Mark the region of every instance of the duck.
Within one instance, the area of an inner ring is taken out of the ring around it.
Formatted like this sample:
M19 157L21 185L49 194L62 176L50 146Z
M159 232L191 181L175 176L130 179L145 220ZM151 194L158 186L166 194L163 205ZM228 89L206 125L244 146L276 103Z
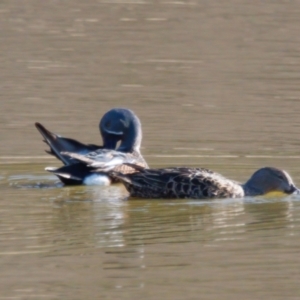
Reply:
M237 198L242 198L248 196L252 197L265 195L274 192L288 194L300 194L299 190L295 185L291 177L286 171L271 167L264 167L258 170L252 175L248 181L242 184L226 178L220 174L204 168L173 167L169 168L151 169L147 169L139 165L128 163L124 164L134 171L125 174L112 168L109 172L109 175L116 180L124 184L131 197L158 199L188 198L193 199Z
M43 141L50 147L50 150L44 150L49 154L54 156L58 159L65 165L77 164L77 161L69 158L60 154L63 151L69 151L77 153L86 154L90 152L94 151L98 149L115 149L118 142L122 139L123 135L122 129L123 123L121 123L117 117L120 112L124 112L125 114L126 109L120 109L116 108L110 110L104 114L99 124L99 130L102 137L103 142L103 146L92 144L84 144L74 139L63 137L48 130L40 123L36 121L35 126L40 133L44 139Z
M120 140L120 145L117 150L121 153L133 153L137 159L135 162L139 165L140 149L142 138L142 134L141 123L138 117L132 110L124 108L114 108L105 113L100 121L99 126L100 131L103 141L103 146L91 144L83 144L73 139L62 137L47 130L44 126L39 123L34 123L37 128L50 148L47 152L57 158L65 165L59 168L51 167L46 167L45 170L54 174L66 185L108 185L112 183L112 179L104 172L95 172L95 170L86 164L75 158L67 155L61 154L65 152L84 156L91 153L97 153L97 155L108 154L117 147L117 144ZM142 166L149 167L142 157Z

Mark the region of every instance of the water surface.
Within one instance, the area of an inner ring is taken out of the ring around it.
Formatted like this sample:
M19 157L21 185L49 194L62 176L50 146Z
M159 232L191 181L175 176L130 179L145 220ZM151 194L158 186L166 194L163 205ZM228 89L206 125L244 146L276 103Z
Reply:
M45 146L33 124L37 120L57 133L91 143L101 143L97 127L100 118L109 108L122 106L133 109L142 120L144 137L142 150L150 166L200 166L210 168L232 179L244 181L260 166L275 166L287 170L300 187L299 149L300 49L300 4L296 1L265 1L259 4L249 0L210 1L90 0L43 1L31 0L24 1L7 0L0 3L1 52L0 93L1 108L0 115L0 262L1 266L0 299L251 299L299 299L299 241L300 199L296 197L206 201L176 200L168 201L126 200L126 190L120 185L105 187L63 187L54 177L43 170L49 165L59 166L59 162L44 153Z
M106 187L62 187L55 177L42 171L42 165L5 165L1 172L0 231L1 245L0 258L2 270L1 295L2 299L29 299L33 298L68 299L118 298L127 299L142 297L149 299L161 298L172 299L198 299L199 295L205 299L218 299L222 294L225 299L245 297L245 292L251 298L294 298L299 292L299 258L300 198L293 196L282 198L253 198L206 201L184 200L126 200L128 194L121 185ZM248 173L250 168L239 166L239 172ZM215 168L220 169L226 167L215 160ZM294 177L299 183L300 173L294 170ZM22 170L17 177L17 169Z

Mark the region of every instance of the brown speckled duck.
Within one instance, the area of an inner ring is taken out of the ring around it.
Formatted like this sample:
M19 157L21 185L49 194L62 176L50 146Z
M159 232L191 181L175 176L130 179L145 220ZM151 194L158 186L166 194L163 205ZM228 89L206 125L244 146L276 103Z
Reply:
M255 196L264 195L273 192L280 192L286 194L299 194L299 190L295 185L287 172L273 167L265 167L256 171L247 182L243 184L230 180L215 172L202 168L186 168L188 167L179 168L146 169L137 165L129 164L125 164L137 171L134 173L128 174L124 174L114 171L110 171L110 176L122 182L132 197L145 198L181 198L202 199L225 198L239 198L247 196Z

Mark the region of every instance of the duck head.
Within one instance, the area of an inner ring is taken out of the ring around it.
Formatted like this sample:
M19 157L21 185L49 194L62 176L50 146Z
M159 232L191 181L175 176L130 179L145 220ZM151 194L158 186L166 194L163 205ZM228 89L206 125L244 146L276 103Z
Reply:
M100 122L99 127L102 137L103 135L104 148L108 148L115 149L111 147L107 147L107 145L111 146L115 146L120 140L121 142L120 146L117 151L128 152L135 150L139 152L140 147L142 138L141 124L139 119L134 112L128 109L122 108L114 108L105 113Z
M289 174L285 171L276 168L270 167L265 167L256 171L246 183L244 186L245 192L246 195L253 196L264 195L270 193L276 192L280 193L289 194L300 194L300 192L293 182L293 181Z

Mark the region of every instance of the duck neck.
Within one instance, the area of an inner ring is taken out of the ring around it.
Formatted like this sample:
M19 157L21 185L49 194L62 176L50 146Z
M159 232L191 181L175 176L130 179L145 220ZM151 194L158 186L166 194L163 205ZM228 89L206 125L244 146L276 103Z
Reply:
M125 152L134 152L134 151L139 153L142 139L142 133L140 121L136 119L131 122L130 123L127 131L124 135L120 145L118 149L118 151Z
M102 134L103 146L104 149L112 149L112 150L116 149L116 147L119 140L120 142L121 137L116 135L112 135Z
M246 183L242 185L242 187L244 190L245 196L258 196L263 194L262 191L257 188L253 187L249 182L246 182Z

